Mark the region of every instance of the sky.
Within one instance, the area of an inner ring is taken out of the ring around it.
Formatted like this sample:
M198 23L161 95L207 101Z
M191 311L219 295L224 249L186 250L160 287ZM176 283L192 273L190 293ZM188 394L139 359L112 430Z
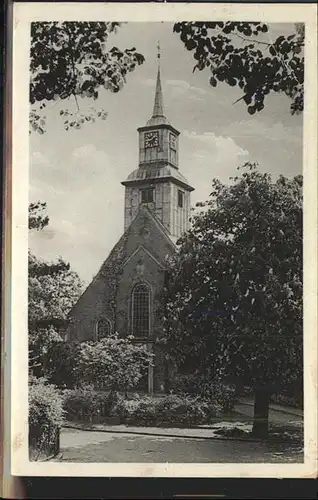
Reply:
M180 132L179 149L179 167L181 172L195 188L191 200L192 205L207 198L211 190L211 181L215 177L226 183L236 172L236 168L248 161L258 161L260 170L276 175L283 174L290 177L302 172L302 117L290 115L290 100L282 94L270 94L266 100L264 111L250 116L243 101L233 104L242 94L240 89L221 84L214 88L209 85L210 73L208 69L201 72L192 72L194 61L192 53L186 50L178 35L172 32L172 23L127 23L109 41L109 47L115 45L122 49L134 47L145 56L144 64L128 75L124 88L116 95L102 89L98 101L80 100L81 112L92 106L105 109L108 113L107 120L87 123L79 130L65 130L59 112L61 108L72 108L75 104L56 101L46 108L47 124L45 134L31 133L30 140L29 202L46 201L50 224L42 231L30 233L29 246L36 255L46 260L55 260L61 255L88 285L122 234L124 227L124 187L120 184L138 165L138 127L145 125L152 113L157 69L156 47L159 40L161 48L161 74L166 116ZM293 32L293 25L271 24L270 36Z

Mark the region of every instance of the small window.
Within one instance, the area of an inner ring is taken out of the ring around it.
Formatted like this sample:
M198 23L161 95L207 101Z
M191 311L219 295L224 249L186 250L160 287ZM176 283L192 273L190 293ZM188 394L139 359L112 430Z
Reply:
M99 341L106 337L108 337L111 333L111 326L110 321L106 318L102 318L98 320L96 327L96 340Z
M144 203L150 203L154 201L153 190L154 192L153 188L149 188L151 189L147 189L141 190L141 202Z
M181 209L184 205L184 192L183 192L179 190L178 191L178 207L181 207Z

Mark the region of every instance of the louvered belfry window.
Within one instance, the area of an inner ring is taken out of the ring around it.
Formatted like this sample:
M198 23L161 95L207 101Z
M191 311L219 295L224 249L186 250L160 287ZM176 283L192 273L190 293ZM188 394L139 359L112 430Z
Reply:
M183 191L179 190L178 191L178 207L181 207L181 209L184 205L184 195Z
M150 330L150 291L148 286L144 284L139 284L134 287L132 295L132 334L136 337L143 338L149 336Z
M154 200L154 189L152 188L148 188L146 189L142 189L141 192L141 201L143 204L152 203Z

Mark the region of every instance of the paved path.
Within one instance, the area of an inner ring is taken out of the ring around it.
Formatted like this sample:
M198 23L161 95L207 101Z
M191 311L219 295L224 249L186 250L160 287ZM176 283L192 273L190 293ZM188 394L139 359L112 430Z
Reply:
M95 432L70 429L63 429L61 436L61 448L62 456L59 461L68 462L115 462L162 463L166 462L179 463L279 463L303 462L302 450L300 446L291 447L285 443L257 443L229 440L217 440L181 437L140 435L99 432Z
M253 401L247 397L239 401L235 407L235 412L229 421L194 429L167 428L153 427L137 427L122 425L109 426L105 425L93 425L94 431L64 428L61 434L61 461L70 462L138 462L159 463L163 462L182 463L289 463L294 462L301 463L303 459L303 453L301 445L275 442L254 442L242 440L210 439L216 436L215 432L218 427L232 426L251 431L253 412ZM301 429L303 422L303 416L301 411L283 407L279 405L271 405L269 417L271 423Z

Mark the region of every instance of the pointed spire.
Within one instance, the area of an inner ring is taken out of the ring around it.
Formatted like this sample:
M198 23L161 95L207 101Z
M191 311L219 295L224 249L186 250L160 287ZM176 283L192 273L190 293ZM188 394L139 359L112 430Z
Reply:
M161 55L160 50L160 43L158 40L157 49L158 69L157 76L156 89L154 105L152 118L153 117L160 117L160 116L164 117L164 113L163 98L161 82L160 71L160 59Z
M154 105L152 117L165 117L164 113L163 98L161 82L160 71L160 65L158 68L157 77L156 88Z
M152 117L148 120L147 125L169 124L169 122L165 116L164 112L163 95L161 82L160 65L160 56L161 58L160 49L160 45L158 41L157 50L158 67L157 76L156 87L154 104Z

